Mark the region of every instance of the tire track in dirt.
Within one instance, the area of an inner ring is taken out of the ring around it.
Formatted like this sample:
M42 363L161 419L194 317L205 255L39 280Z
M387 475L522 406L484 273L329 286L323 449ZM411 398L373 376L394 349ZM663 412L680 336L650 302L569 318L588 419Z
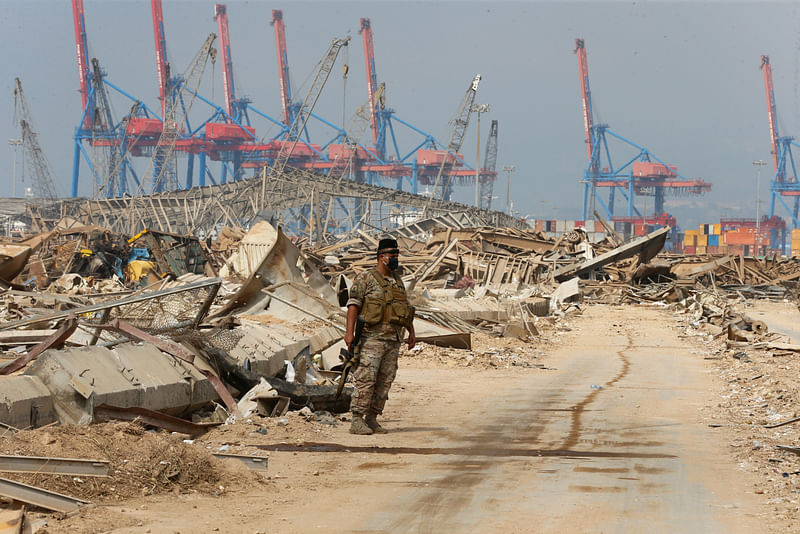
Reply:
M603 390L601 389L593 389L582 401L571 407L572 413L570 431L565 441L561 444L560 448L568 450L576 446L581 438L582 426L582 416L587 407L592 403ZM604 384L606 388L612 386L624 378L628 373L630 369L630 360L623 354L633 348L633 339L630 332L626 330L625 334L627 341L626 347L616 352L622 363L622 367L618 374Z

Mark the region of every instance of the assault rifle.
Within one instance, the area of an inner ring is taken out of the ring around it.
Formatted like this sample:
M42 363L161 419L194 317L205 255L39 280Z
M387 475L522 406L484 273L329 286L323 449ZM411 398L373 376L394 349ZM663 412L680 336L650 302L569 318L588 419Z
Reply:
M353 341L349 347L340 349L339 359L343 361L344 365L341 374L335 398L337 401L341 394L348 375L352 369L358 365L360 353L359 347L364 325L364 320L359 316L356 321Z

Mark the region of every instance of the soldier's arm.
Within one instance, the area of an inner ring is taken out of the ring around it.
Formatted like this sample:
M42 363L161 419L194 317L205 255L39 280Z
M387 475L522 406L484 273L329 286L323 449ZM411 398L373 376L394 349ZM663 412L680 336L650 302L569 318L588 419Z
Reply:
M366 292L366 280L363 275L359 275L354 281L349 291L349 298L346 304L347 309L346 330L344 340L349 350L355 336L355 328L356 320L360 312Z
M360 309L360 307L354 304L347 305L346 332L344 336L344 340L348 348L349 349L354 340L355 326L356 322Z

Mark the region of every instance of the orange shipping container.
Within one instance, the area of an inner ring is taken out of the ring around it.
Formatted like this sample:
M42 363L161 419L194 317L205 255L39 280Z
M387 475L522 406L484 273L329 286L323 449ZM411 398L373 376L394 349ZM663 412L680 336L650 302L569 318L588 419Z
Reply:
M706 253L706 247L704 246L697 246L695 249L697 255L707 254Z
M725 242L728 245L742 245L753 246L755 243L755 235L748 232L744 232L739 231L735 232L727 232Z
M697 246L700 247L700 246L704 247L708 245L708 235L701 235L697 236Z

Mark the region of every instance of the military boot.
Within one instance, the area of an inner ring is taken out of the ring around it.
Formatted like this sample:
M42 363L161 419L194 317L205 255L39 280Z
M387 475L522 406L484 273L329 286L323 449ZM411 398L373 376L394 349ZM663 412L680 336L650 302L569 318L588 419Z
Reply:
M378 434L385 434L389 432L379 424L376 419L377 415L373 413L368 413L365 419L366 425L371 429L373 433Z
M368 426L361 414L353 414L351 426L349 431L351 434L368 435L373 434L373 429Z

